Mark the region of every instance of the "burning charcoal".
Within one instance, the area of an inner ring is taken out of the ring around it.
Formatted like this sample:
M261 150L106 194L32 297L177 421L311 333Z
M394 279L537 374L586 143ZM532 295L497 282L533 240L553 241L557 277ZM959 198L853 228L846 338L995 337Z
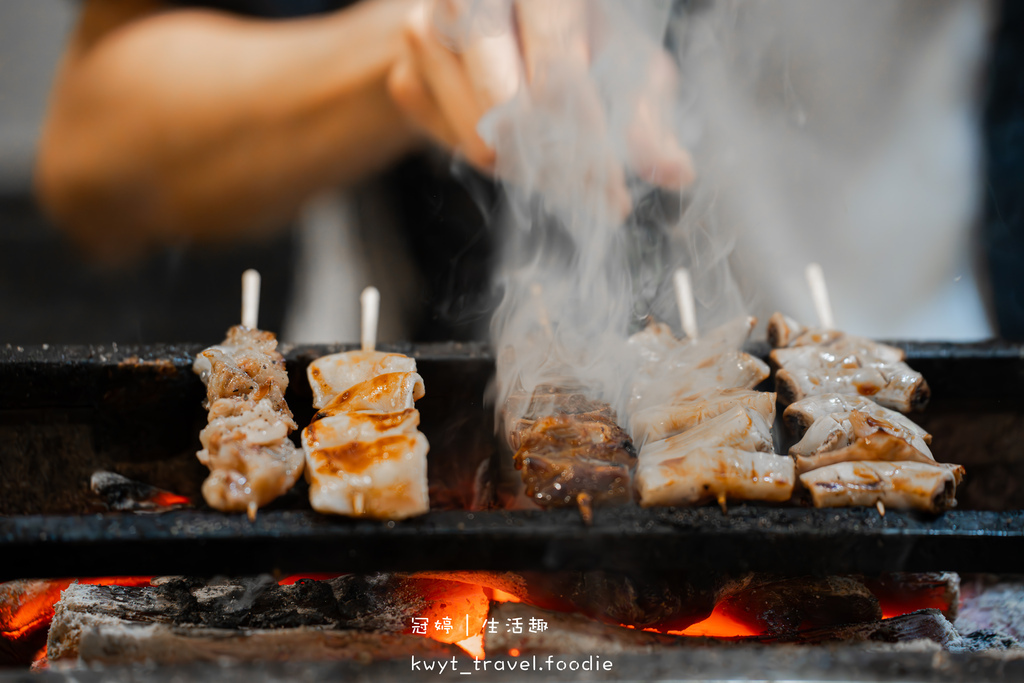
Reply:
M60 592L69 585L70 580L17 580L0 584L0 666L25 666L32 662L34 655L46 645L47 631L54 613L53 605L60 597Z
M629 653L648 654L657 652L666 647L687 646L692 639L642 631L598 622L579 614L554 612L516 603L505 603L493 607L490 617L503 624L519 618L524 625L544 623L543 631L535 628L533 633L527 625L518 634L504 628L485 634L485 650L499 657L512 650L517 650L520 656L539 654L570 654L591 656L591 662L600 662L608 655Z
M963 649L964 643L963 639L953 626L937 609L925 609L919 611L887 619L860 624L824 627L787 634L763 640L767 642L812 644L841 642L845 644L863 642L902 643L924 640L931 640L946 649L955 650Z
M541 608L567 612L577 612L604 623L662 630L680 630L705 619L711 614L720 594L729 590L732 584L726 577L694 576L681 572L638 572L628 576L612 572L591 571L587 572L525 572L521 574L528 586L522 601Z
M864 583L879 600L885 615L900 613L907 613L927 608L939 609L948 620L956 620L958 612L960 599L960 578L958 574L950 572L918 573L897 572L885 574L876 578L864 579Z
M143 511L162 512L191 505L190 499L140 482L134 481L116 473L104 471L97 471L91 476L90 489L100 497L108 509L123 511Z
M882 618L882 611L876 598L864 584L856 579L834 576L819 579L807 577L792 578L755 584L726 597L720 604L723 613L741 622L755 626L763 633L775 635L811 628L844 624L876 621Z
M451 581L394 574L348 575L324 581L304 579L282 587L267 576L213 583L184 578L166 579L144 587L70 585L58 602L47 646L51 660L79 656L86 661L140 661L147 658L164 663L210 659L219 656L235 659L273 659L304 656L326 659L371 659L440 654L450 656L454 652L434 641L453 643L465 638L457 628L442 632L432 627L423 638L409 635L415 617L432 624L448 615L468 618L465 627L481 632L490 603L480 586Z
M979 631L986 631L1009 635L1019 643L1024 644L1024 580L1019 576L1006 577L986 576L977 576L969 580L965 580L962 587L960 610L956 618L956 627L962 633L973 633Z
M364 664L384 660L406 660L410 657L445 660L465 654L456 646L413 635L351 631L328 631L311 628L236 631L204 628L186 629L160 624L139 624L80 614L72 628L61 630L62 639L50 639L51 660L76 660L87 664L120 665L143 662L167 665L201 662L300 661L357 661Z

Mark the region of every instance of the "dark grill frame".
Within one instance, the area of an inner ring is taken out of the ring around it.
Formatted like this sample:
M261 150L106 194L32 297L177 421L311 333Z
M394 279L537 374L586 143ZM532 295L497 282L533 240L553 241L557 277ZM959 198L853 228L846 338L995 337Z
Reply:
M477 511L436 509L472 505L448 493L498 462L492 411L483 401L493 374L493 354L485 345L448 343L390 347L415 356L427 385L427 397L421 402L422 426L431 442L432 493L444 499L428 516L395 524L321 516L304 508L298 496L261 512L252 524L244 516L200 509L154 514L114 513L89 514L33 509L0 517L1 578L139 574L228 574L462 569L513 570L598 569L629 571L636 568L823 573L906 571L1017 572L1024 545L1024 511L953 510L937 517L891 511L881 518L874 509L822 509L736 505L724 513L716 507L643 510L635 506L598 510L592 527L584 525L575 510ZM167 462L193 463L197 432L204 422L202 385L189 369L201 344L116 347L0 348L0 425L23 440L3 445L4 463L18 463L28 424L47 435L51 424L84 425L92 439L88 467L156 467L150 482L159 485ZM924 415L933 422L960 420L965 425L994 412L1024 415L1024 346L1001 343L978 344L904 343L910 363L925 374L933 388L933 404ZM301 425L312 415L304 368L313 358L352 346L283 346L292 382L287 396ZM88 485L77 475L62 481L54 473L2 483L5 498L41 487L46 503ZM764 345L751 350L766 356Z

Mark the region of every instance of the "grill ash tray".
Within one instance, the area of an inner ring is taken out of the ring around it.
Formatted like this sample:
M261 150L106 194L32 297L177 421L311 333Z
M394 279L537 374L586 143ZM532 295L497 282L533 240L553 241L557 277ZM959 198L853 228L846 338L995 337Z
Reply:
M1024 549L1024 347L1007 344L903 343L910 364L923 373L934 390L931 406L913 418L933 434L932 449L938 460L963 463L968 469L957 509L935 517L891 511L881 518L874 509L779 508L745 505L683 509L600 508L589 528L573 510L488 511L491 474L499 464L492 409L484 402L494 370L493 353L484 345L447 343L388 347L415 357L428 393L419 403L422 429L430 442L431 514L395 524L321 516L309 510L303 486L248 520L243 514L223 514L200 507L157 514L102 512L88 486L91 475L101 469L196 499L206 471L194 457L204 419L202 383L190 370L198 345L0 348L0 447L5 475L0 481L0 556L14 560L0 564L0 578L137 574L249 574L262 571L296 572L455 569L610 569L658 568L821 573L942 570L1007 572L1020 570L1016 559ZM291 381L287 398L301 426L313 413L305 369L314 358L352 347L283 345ZM767 347L750 349L764 357Z

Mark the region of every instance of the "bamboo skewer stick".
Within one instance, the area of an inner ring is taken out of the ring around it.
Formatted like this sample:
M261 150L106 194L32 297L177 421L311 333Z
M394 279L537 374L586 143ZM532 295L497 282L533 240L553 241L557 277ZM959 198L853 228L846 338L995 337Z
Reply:
M370 286L365 288L361 294L360 299L362 309L361 326L361 347L363 351L375 351L379 315L380 293L375 287Z
M254 269L248 269L242 273L242 300L241 325L252 330L258 328L258 320L260 301L261 277L259 272Z
M817 263L810 263L806 268L805 273L821 328L828 330L835 329L834 319L822 267Z
M689 270L685 268L680 268L675 271L673 278L676 296L682 322L682 329L690 341L696 341L698 337L694 295Z

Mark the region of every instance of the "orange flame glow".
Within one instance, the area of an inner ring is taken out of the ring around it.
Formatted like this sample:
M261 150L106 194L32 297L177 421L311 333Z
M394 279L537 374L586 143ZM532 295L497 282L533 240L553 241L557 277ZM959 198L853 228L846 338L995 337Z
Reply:
M708 618L679 631L666 631L670 635L697 636L723 638L733 638L755 636L760 635L759 631L726 615L716 606Z
M192 500L187 497L164 491L163 491L151 497L149 501L161 507L184 506L188 506L192 504Z

